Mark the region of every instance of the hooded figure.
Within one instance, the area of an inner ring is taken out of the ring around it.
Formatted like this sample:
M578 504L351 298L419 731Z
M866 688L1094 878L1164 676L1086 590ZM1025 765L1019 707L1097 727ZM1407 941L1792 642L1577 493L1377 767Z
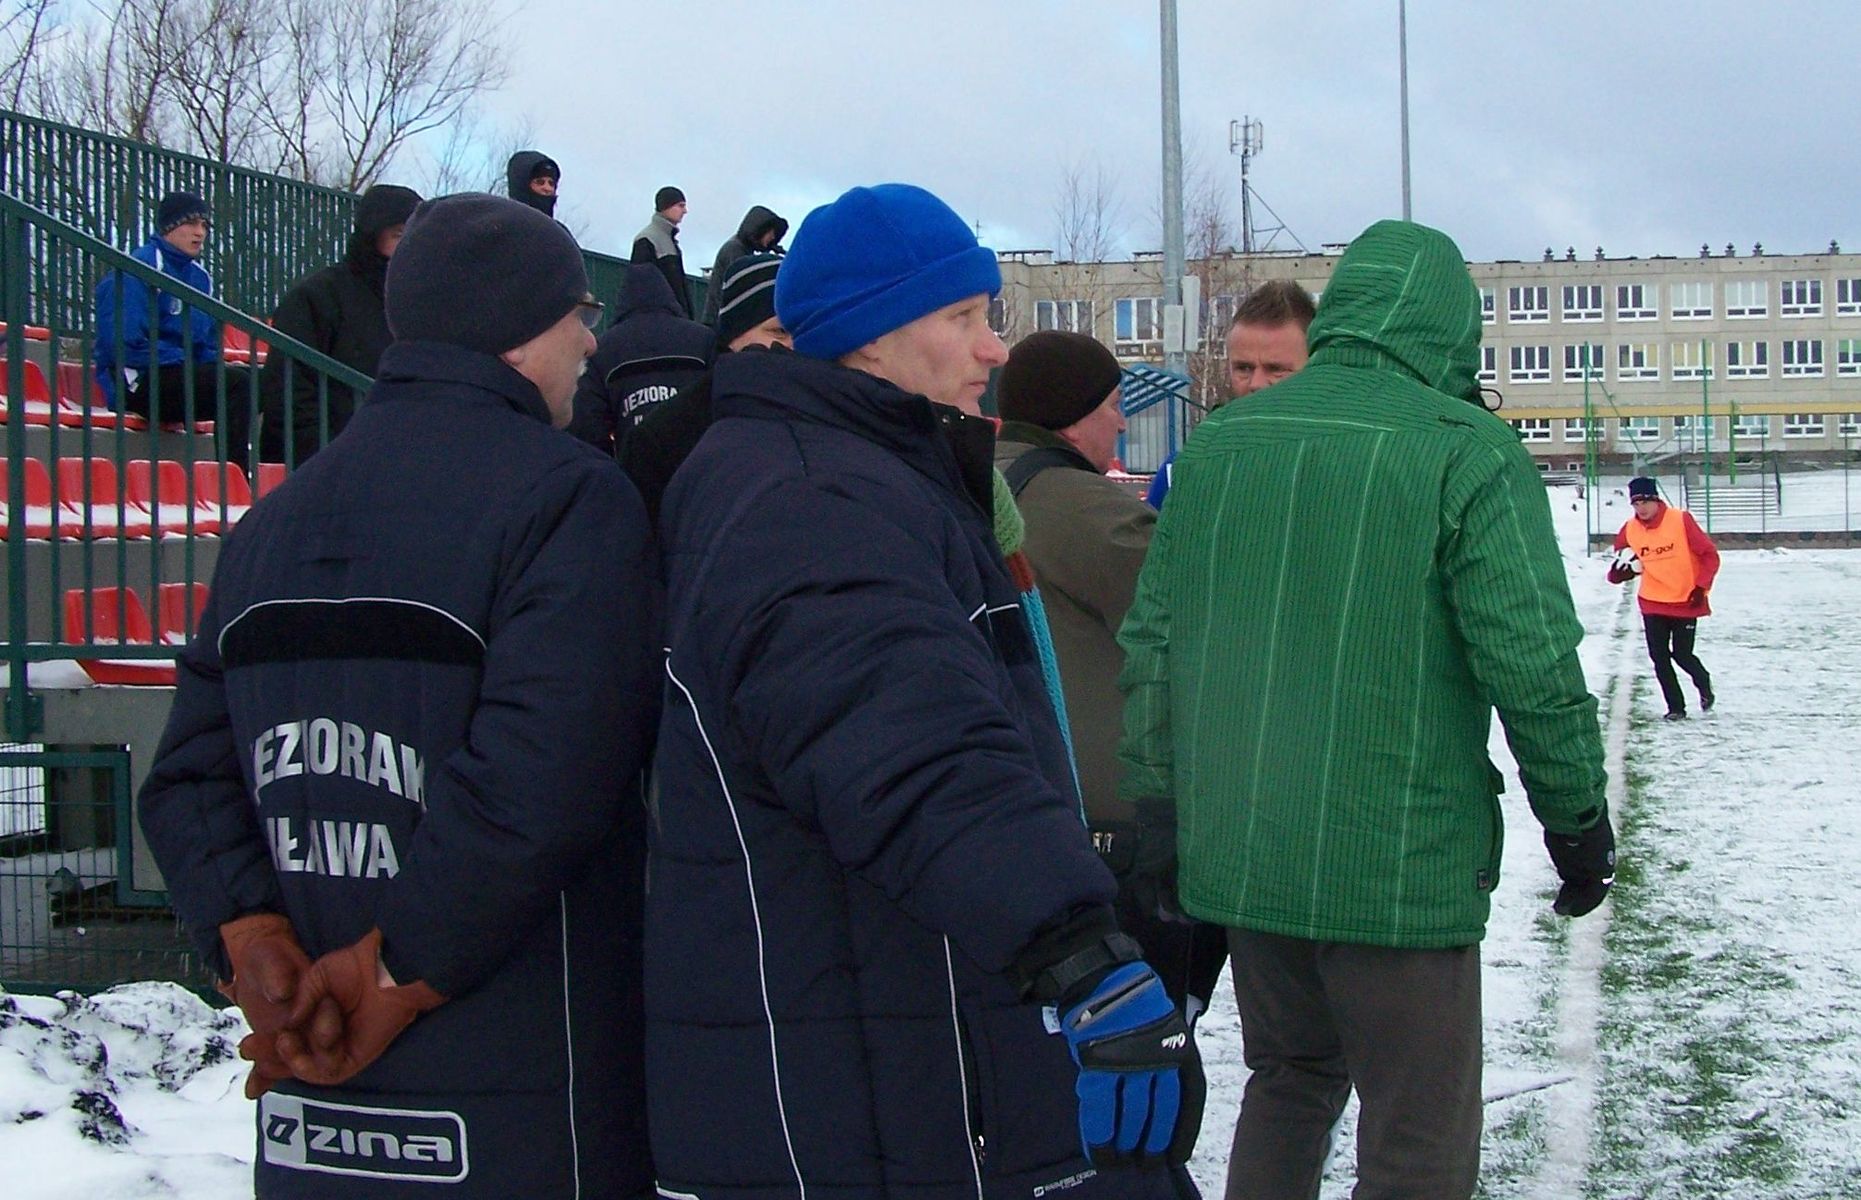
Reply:
M710 329L686 317L663 273L652 262L627 265L610 327L601 336L578 386L569 432L612 456L628 431L638 425L654 407L696 380L711 364L715 337Z
M785 254L780 244L788 229L788 222L768 208L756 205L747 212L734 236L725 242L718 252L711 271L703 316L704 324L716 326L722 284L730 266L742 257L755 253Z
M384 184L368 188L358 203L344 261L318 271L291 285L279 302L271 320L276 329L373 378L382 354L393 339L385 315L385 283L389 260L399 240L399 234L422 197L406 187ZM345 428L359 400L348 386L331 380L327 385L327 422L319 402L320 376L280 355L270 358L263 380L264 427L260 440L261 460L302 463Z
M560 168L554 160L538 151L526 150L513 154L507 165L507 185L509 197L536 209L547 216L554 217L560 173ZM538 185L546 181L547 191L538 191Z
M1577 651L1581 636L1539 472L1508 426L1476 403L1480 301L1460 250L1442 232L1391 220L1367 229L1337 263L1312 326L1306 369L1204 419L1176 459L1171 494L1118 640L1126 652L1122 796L1143 825L1169 834L1176 851L1139 865L1163 888L1172 873L1186 915L1227 927L1248 1064L1253 1068L1234 1145L1229 1194L1311 1195L1331 1125L1356 1084L1364 1109L1358 1152L1360 1179L1374 1192L1465 1198L1474 1189L1481 1127L1480 947L1502 858L1501 776L1488 759L1489 724L1496 709L1563 886L1554 911L1578 917L1600 903L1614 872L1600 730Z

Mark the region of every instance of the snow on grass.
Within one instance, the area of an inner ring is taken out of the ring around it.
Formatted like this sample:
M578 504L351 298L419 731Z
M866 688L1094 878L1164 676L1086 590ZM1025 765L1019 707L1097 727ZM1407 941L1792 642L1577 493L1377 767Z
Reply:
M1584 556L1585 506L1570 487L1550 493L1585 639L1581 654L1605 724L1626 719L1617 819L1622 855L1618 887L1606 911L1572 924L1549 913L1556 882L1497 726L1491 754L1508 776L1504 869L1484 947L1486 1124L1480 1197L1567 1200L1861 1196L1861 775L1854 714L1861 710L1861 639L1850 633L1861 598L1861 553L1850 551L1729 551L1698 646L1721 699L1716 713L1674 726L1663 722L1631 596L1604 581L1605 560ZM245 1066L230 1056L244 1023L167 984L134 984L88 1000L0 995L0 1177L8 1200L97 1195L228 1200L251 1194L252 1107L239 1092ZM1211 1090L1193 1174L1207 1195L1219 1196L1246 1071L1232 995L1225 983L1198 1028ZM1354 1184L1354 1103L1345 1115L1322 1195L1341 1200ZM1629 514L1618 488L1597 499L1609 533Z

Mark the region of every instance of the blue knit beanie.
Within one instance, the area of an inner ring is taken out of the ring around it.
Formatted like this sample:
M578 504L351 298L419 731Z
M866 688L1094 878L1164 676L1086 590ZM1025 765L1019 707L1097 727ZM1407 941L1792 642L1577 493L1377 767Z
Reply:
M1002 278L993 252L979 245L973 232L952 209L926 190L911 185L894 183L850 189L831 204L815 209L802 223L776 279L776 313L793 337L795 352L821 359L836 359L940 308L975 295L999 293Z

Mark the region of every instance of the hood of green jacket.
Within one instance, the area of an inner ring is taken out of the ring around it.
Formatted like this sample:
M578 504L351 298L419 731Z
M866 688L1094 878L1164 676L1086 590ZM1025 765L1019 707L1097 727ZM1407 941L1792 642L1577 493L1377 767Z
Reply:
M1395 370L1445 394L1478 403L1478 350L1482 328L1478 291L1455 242L1442 232L1410 222L1387 220L1374 224L1350 244L1325 286L1320 307L1309 330L1311 364L1330 363Z

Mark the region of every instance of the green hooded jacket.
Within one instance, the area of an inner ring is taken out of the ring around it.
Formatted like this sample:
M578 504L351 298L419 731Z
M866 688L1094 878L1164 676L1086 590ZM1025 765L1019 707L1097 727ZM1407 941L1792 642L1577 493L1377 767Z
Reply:
M1316 940L1421 948L1467 945L1482 939L1501 860L1500 775L1485 754L1492 710L1498 710L1535 814L1548 829L1570 834L1605 814L1600 731L1575 648L1581 637L1539 475L1512 431L1477 405L1478 295L1458 248L1443 233L1392 220L1369 228L1340 259L1310 332L1312 359L1300 374L1210 415L1193 433L1175 465L1171 492L1119 640L1126 650L1122 795L1152 812L1175 805L1181 899L1189 914L1212 922Z

